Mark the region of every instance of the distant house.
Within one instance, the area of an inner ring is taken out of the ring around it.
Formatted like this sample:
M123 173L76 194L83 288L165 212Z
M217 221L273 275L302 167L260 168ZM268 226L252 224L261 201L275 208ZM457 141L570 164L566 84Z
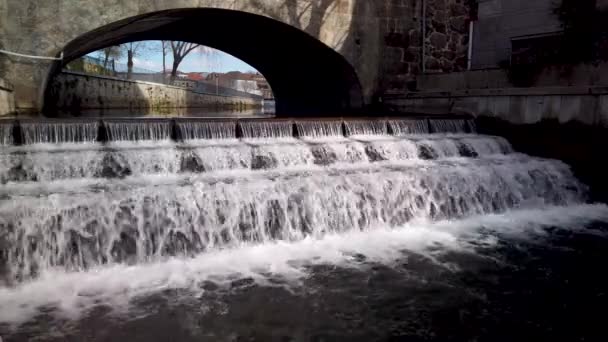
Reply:
M207 72L189 72L188 74L187 72L185 78L195 81L204 81L207 77L210 74Z
M260 73L245 73L237 71L233 71L225 73L210 73L205 80L210 83L216 84L219 86L228 88L243 92L265 97L266 98L272 98L272 92L265 78Z

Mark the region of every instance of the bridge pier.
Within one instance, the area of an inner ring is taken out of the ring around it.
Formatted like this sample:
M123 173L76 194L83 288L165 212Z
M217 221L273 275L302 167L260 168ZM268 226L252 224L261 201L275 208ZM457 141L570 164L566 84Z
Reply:
M37 116L41 115L44 103L44 95L48 79L49 72L53 66L53 61L28 60L17 57L10 57L8 61L4 63L5 72L3 77L10 82L11 86L15 113L6 113L13 114L31 116Z

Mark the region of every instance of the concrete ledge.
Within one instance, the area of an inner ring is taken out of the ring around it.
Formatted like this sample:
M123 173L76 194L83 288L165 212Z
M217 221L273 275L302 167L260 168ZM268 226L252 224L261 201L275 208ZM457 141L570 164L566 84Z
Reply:
M437 74L429 74L419 75L417 79L420 89L433 90L487 89L504 88L514 87L510 80L508 70L496 68ZM561 87L584 86L608 86L608 63L604 62L598 64L554 65L549 65L539 70L535 76L531 87Z
M442 92L424 92L388 95L384 99L384 103L398 112L467 114L475 116L484 116L500 118L509 122L519 124L527 124L539 122L546 119L556 120L561 123L576 121L591 125L608 126L608 87L549 87L545 88L518 88L469 90Z
M468 97L475 96L479 97L498 96L536 96L559 95L601 95L608 94L608 86L581 86L577 87L544 87L522 88L506 88L484 89L453 90L447 91L428 91L401 93L386 94L385 99L397 99L404 98L408 99L427 98L439 98Z

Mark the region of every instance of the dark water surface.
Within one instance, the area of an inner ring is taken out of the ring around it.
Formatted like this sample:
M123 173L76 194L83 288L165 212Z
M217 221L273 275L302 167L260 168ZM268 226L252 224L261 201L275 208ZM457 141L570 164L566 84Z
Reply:
M268 274L267 284L261 284L250 277L231 275L228 282L201 281L194 289L166 289L154 294L133 298L129 308L121 312L113 306L100 305L73 320L57 318L51 309L19 327L14 335L3 327L5 341L318 341L603 341L608 337L603 313L608 304L608 279L602 265L608 258L607 224L594 222L586 225L588 230L572 230L567 227L544 227L550 233L527 233L525 237L501 237L490 246L482 243L468 251L444 250L433 257L401 249L398 257L390 263L369 260L362 254L354 254L348 263L341 265L324 264L303 266L307 274L295 283L279 274Z

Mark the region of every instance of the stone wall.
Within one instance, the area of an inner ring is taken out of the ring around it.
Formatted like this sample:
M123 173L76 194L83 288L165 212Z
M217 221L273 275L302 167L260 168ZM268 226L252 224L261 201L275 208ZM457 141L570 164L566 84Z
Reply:
M379 8L380 25L384 41L382 61L383 68L380 88L386 91L406 89L407 83L423 72L432 73L450 72L465 70L467 66L469 33L468 28L469 7L466 0L405 0L395 1L384 1L384 5Z
M8 115L13 114L15 110L13 92L12 86L2 79L0 79L0 116L4 116Z
M77 6L70 0L43 1L35 0L0 0L0 46L10 51L43 56L59 56L62 51L68 59L78 52L87 52L118 39L137 35L146 39L159 39L163 26L167 21L176 20L170 16L152 19L146 15L167 10L210 8L258 15L290 26L305 32L338 54L354 69L365 103L370 103L373 98L391 90L401 90L425 67L428 72L446 72L463 69L466 65L467 19L468 10L464 0L242 0L235 1L215 0L192 0L117 2L113 0L88 0ZM302 57L302 45L292 46L295 36L284 30L285 37L274 40L257 38L280 34L280 30L264 31L262 21L257 25L252 25L249 30L215 30L212 35L195 35L201 44L213 45L244 60L261 71L276 88L276 95L280 96L288 90L285 100L309 103L319 97L298 97L305 93L301 89L289 90L295 64L301 68L311 64L303 74L312 79L311 85L330 84L332 71L322 67L335 58L320 58L329 55L326 51L318 51L318 60L311 61L312 50L307 50L306 58ZM0 76L10 81L15 86L15 99L20 110L36 113L42 107L47 78L57 65L49 61L21 59L0 55ZM146 20L125 26L122 21L145 16ZM176 38L185 37L187 32L201 30L199 22L198 30L180 30ZM349 105L354 108L360 107L361 100L354 99ZM342 91L356 93L357 89L351 88ZM253 40L258 48L247 47ZM423 31L427 34L423 49ZM425 7L427 12L423 21L422 15ZM423 50L427 51L426 58L422 58Z
M253 108L262 108L262 99L226 96L199 93L183 88L154 83L135 81L99 76L94 76L70 72L64 72L54 78L50 100L56 109L75 111L90 109L151 109L174 108L203 108L243 110Z

